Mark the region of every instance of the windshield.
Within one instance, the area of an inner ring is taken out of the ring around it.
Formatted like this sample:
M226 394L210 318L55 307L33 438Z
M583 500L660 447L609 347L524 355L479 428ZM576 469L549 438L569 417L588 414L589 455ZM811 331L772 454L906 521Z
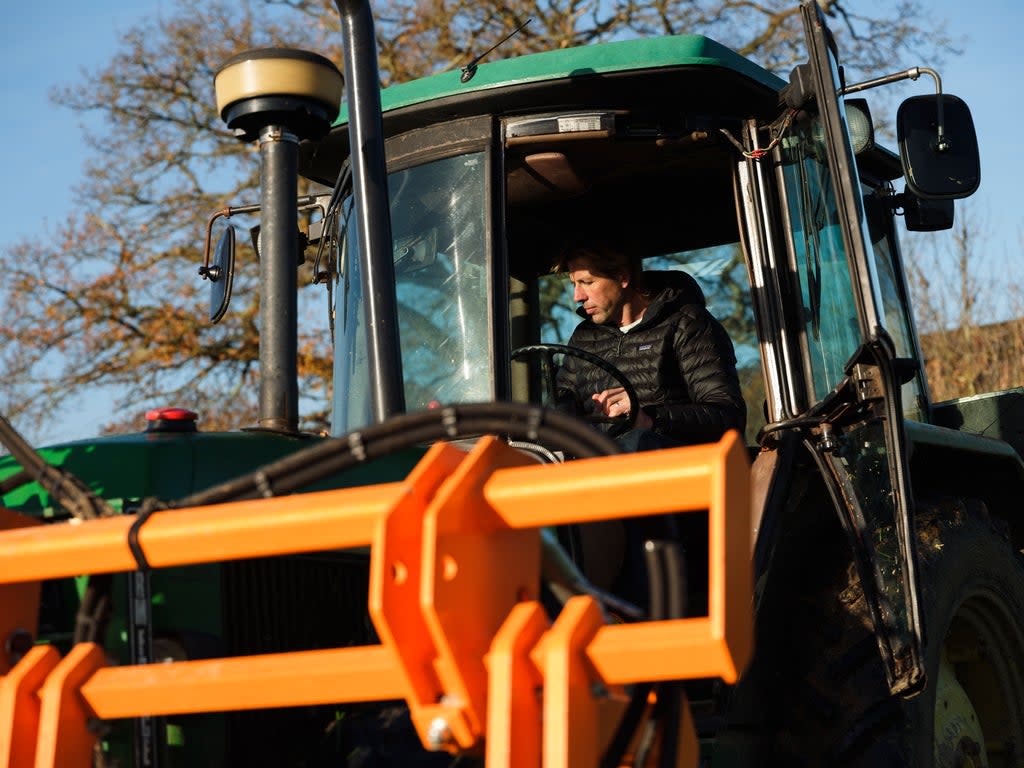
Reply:
M391 173L388 177L400 339L406 407L409 412L444 404L493 400L489 325L484 154L477 152L443 159ZM336 315L333 433L338 434L366 425L372 420L363 297L357 254L358 231L353 218L341 238ZM343 228L350 219L351 198L344 202Z

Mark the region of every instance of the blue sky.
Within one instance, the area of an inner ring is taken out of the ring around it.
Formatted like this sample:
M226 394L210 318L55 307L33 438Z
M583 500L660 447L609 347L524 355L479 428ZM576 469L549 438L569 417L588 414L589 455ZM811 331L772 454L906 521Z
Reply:
M7 105L0 131L0 160L5 170L6 181L0 189L0 247L20 237L41 234L45 220L58 221L74 202L72 187L80 180L84 153L77 118L66 110L57 110L49 101L49 92L56 86L83 82L82 69L94 69L109 59L120 31L125 31L145 15L158 14L163 4L157 0L95 0L85 3L57 0L46 3L19 3L17 11L9 10L0 29L0 89Z
M47 97L54 86L83 82L82 71L104 65L114 51L118 35L141 19L173 8L173 0L93 0L88 3L55 0L45 3L19 3L0 26L0 89L8 106L0 126L0 160L5 182L0 188L0 247L23 238L44 237L48 227L59 223L75 203L74 188L80 180L84 154L78 117L52 106ZM948 0L921 0L937 19L944 19L953 37L965 36L964 55L947 61L941 68L944 90L964 98L972 108L981 146L982 184L970 203L972 211L988 227L983 246L996 262L1017 265L1023 229L1024 215L1015 199L1018 181L1024 171L1024 158L1012 137L1024 116L1017 85L1017 70L1021 62L1019 33L1024 21L1024 5L1014 0L985 0L983 4ZM68 432L40 435L41 440L88 437L108 415L97 411L88 398L75 417L63 421ZM923 78L907 88L908 94L932 92L931 79ZM926 61L903 61L895 69L933 63ZM872 0L877 7L892 5L884 0ZM865 8L873 3L850 3Z

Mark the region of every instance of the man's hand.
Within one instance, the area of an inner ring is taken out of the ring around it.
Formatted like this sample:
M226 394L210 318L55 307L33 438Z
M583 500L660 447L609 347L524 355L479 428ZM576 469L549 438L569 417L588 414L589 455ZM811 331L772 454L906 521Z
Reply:
M591 399L598 405L606 416L613 417L629 414L631 406L630 401L623 387L615 387L592 395ZM637 414L634 429L650 429L654 426L649 416L641 409Z

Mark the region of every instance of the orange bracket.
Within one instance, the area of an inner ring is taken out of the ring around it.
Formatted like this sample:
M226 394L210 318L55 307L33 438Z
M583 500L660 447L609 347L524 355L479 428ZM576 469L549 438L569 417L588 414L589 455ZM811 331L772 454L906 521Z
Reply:
M90 722L96 716L81 695L81 686L97 670L107 663L101 647L94 643L78 643L56 666L47 677L40 691L41 708L36 753L36 766L59 768L87 768L92 765L92 753L97 737L90 729Z
M540 765L542 713L540 691L543 680L530 658L530 652L542 637L549 624L544 608L536 600L515 605L496 635L487 659L489 677L486 754L486 765L490 768L516 768Z
M37 630L40 595L40 582L35 580L0 585L0 650L6 646L9 638L16 632L27 632L34 638ZM0 508L0 531L41 526L40 521L4 508ZM7 653L0 653L0 675L7 673L11 667Z
M496 633L515 603L539 596L540 538L537 530L512 530L483 499L482 486L496 469L532 463L529 458L493 437L483 437L468 455L447 444L436 445L414 470L425 478L445 478L423 512L411 504L394 507L378 530L371 562L371 615L380 634L396 651L408 680L410 714L422 741L431 749L468 750L479 746L486 729L487 675L484 658Z
M583 596L570 599L551 628L542 605L534 601L516 604L496 636L487 660L490 677L486 758L487 768L520 768L527 765L548 768L592 768L598 764L628 705L623 691L607 686L589 660L588 648L604 624L604 617L593 598ZM699 765L700 748L691 714L684 695L677 730L677 768L693 767ZM657 762L665 737L664 729L650 756Z
M565 604L554 625L544 636L531 655L536 666L542 671L544 682L543 707L543 768L590 768L598 764L601 747L599 733L600 711L591 687L597 678L585 655L585 648L604 623L603 615L597 603L590 596L573 597Z
M422 572L421 563L422 538L421 521L423 510L440 485L458 465L464 454L448 444L436 443L419 462L405 481L407 491L380 521L374 534L370 567L369 613L384 646L392 650L404 672L404 698L410 702L437 702L443 688L432 665L436 652L418 604Z
M0 679L0 766L7 768L31 768L35 763L36 744L40 717L40 702L37 693L49 674L58 664L60 657L55 647L39 645L30 649L9 674Z

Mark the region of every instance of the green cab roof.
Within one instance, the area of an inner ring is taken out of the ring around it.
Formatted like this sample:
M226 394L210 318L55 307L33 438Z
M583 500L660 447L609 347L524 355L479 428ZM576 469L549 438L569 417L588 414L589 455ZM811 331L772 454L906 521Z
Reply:
M778 92L786 83L780 78L715 41L704 36L688 35L619 41L544 52L480 64L469 83L462 83L460 68L382 89L381 98L385 139L414 129L482 115L510 116L575 109L651 109L661 105L682 104L689 113L743 119L774 119L778 112ZM331 186L348 152L348 111L345 107L328 136L319 142L304 142L300 148L299 173L312 180Z
M712 39L699 35L686 35L604 43L549 51L480 64L473 78L467 83L461 83L461 69L455 69L385 88L381 92L382 109L385 113L419 104L497 89L567 78L683 66L714 67L727 69L752 80L773 91L779 91L785 83L782 79ZM335 126L346 125L348 120L347 104L343 105Z

